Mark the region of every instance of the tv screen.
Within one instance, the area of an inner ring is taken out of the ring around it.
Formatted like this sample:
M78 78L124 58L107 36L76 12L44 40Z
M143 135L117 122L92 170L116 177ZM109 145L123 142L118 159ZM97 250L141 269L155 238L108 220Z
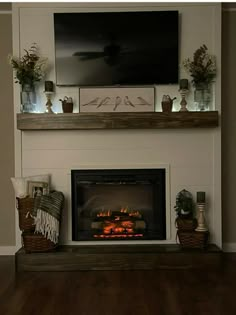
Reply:
M144 11L140 12L118 12L54 13L56 81L58 85L93 86L134 85L171 84L178 82L178 11Z

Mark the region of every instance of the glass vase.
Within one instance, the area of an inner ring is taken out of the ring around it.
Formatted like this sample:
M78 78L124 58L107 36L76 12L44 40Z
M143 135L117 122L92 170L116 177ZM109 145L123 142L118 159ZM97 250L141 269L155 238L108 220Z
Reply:
M212 92L211 85L209 84L199 84L195 86L194 96L194 100L196 108L196 110L201 111L208 111L210 107L210 104L212 100Z
M36 106L36 95L35 88L33 84L24 84L23 86L22 84L21 99L21 112L24 113L31 113L35 112Z

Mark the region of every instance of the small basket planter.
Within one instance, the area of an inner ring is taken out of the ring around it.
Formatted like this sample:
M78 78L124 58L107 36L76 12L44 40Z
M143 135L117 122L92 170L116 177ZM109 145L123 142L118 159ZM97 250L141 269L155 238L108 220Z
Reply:
M197 220L195 219L186 219L178 217L175 222L176 224L176 228L177 226L178 230L193 231L194 231L197 226Z
M17 202L17 207L19 215L19 227L21 231L34 231L35 229L34 222L34 218L33 220L32 215L34 204L34 198L31 198L28 197L24 198L16 198Z
M22 232L23 245L26 252L26 253L41 252L46 252L54 250L58 245L59 244L56 244L46 238L41 234L37 234L24 232L23 234Z
M178 230L177 233L178 238L181 246L183 248L198 248L202 249L206 248L208 243L209 237L209 232L203 232Z

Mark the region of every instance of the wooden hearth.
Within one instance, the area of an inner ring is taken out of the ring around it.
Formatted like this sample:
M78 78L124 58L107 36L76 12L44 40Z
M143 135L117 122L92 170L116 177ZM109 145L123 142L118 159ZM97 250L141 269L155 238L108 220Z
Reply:
M55 252L41 253L36 253L26 254L23 248L16 253L16 271L68 271L91 270L144 270L167 269L220 269L222 260L222 251L215 245L211 244L205 250L195 249L182 250L178 244L166 245L140 245L136 244L132 245L115 245L69 246L60 246Z

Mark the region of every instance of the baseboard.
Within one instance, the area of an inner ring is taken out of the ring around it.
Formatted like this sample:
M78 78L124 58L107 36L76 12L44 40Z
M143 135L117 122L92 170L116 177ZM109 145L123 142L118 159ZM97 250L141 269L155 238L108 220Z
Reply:
M15 246L0 246L0 256L3 255L15 255L15 254L17 250Z
M223 252L236 252L236 243L223 243Z

